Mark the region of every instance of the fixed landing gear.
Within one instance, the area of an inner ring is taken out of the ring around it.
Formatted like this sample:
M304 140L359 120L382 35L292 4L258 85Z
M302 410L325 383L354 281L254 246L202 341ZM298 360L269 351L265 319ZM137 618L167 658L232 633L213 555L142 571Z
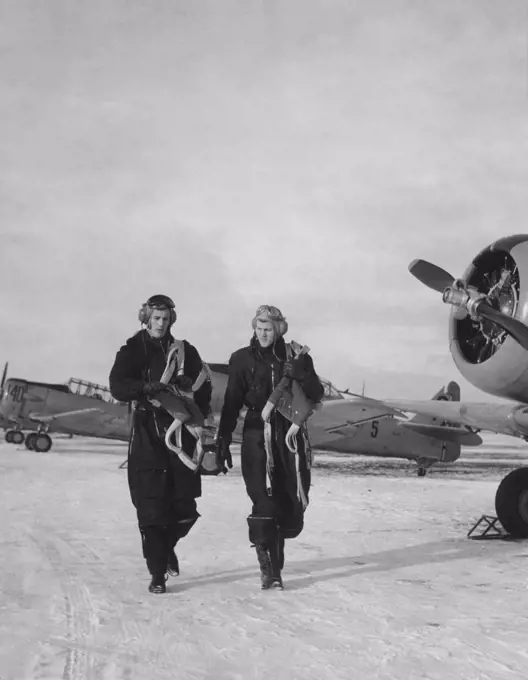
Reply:
M52 441L48 434L42 433L33 432L28 434L26 438L25 444L28 450L31 450L44 453L50 450L52 446Z
M5 435L6 442L16 444L22 444L24 441L24 434L19 430L8 430Z
M421 477L425 477L429 468L434 464L434 460L425 458L416 458L417 468L417 476Z
M523 467L514 470L504 477L497 489L495 500L495 504L496 514L505 530L513 537L518 538L528 538L528 467Z

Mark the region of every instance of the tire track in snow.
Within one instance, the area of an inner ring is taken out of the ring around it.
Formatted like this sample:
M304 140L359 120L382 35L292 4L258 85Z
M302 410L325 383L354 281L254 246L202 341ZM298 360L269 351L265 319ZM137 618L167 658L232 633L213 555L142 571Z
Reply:
M71 564L72 547L47 527L41 527L38 531L32 530L30 536L53 568L58 578L63 594L63 611L66 627L66 639L72 645L67 645L62 680L89 680L102 677L88 646L81 644L93 636L97 629L98 623L97 617L89 590L86 586L78 582L82 580L82 570ZM83 566L81 562L77 567ZM97 675L93 674L97 669Z
M150 669L156 664L160 653L160 644L155 636L147 648L134 649L134 642L149 639L151 626L150 614L146 615L144 620L136 615L127 626L125 609L131 604L135 607L137 603L130 597L130 593L112 581L104 568L105 563L85 542L63 529L55 530L48 526L33 537L61 579L64 595L64 613L66 620L66 636L55 635L47 639L48 645L65 650L66 656L61 680L131 680L137 677L137 673L144 670L145 675L140 677L149 678ZM111 629L101 633L100 626L110 620Z

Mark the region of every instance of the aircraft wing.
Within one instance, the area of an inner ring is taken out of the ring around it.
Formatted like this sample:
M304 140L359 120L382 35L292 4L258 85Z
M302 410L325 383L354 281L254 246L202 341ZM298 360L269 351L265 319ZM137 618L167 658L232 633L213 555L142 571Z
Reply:
M50 423L54 421L81 415L89 413L93 414L95 412L103 413L104 411L99 408L89 408L87 409L81 409L48 415L36 413L30 413L29 416L30 419L45 423Z
M425 423L416 423L409 421L404 421L399 423L400 427L411 430L426 437L432 437L444 441L448 441L465 446L479 446L483 441L479 435L472 431L460 426L454 427L450 425L437 425Z
M321 407L317 409L308 421L308 426L311 444L315 447L323 442L326 444L333 440L349 436L353 430L361 424L386 417L391 417L399 415L399 411L377 400L364 397L351 398L323 401Z
M519 437L528 436L528 407L524 404L514 404L449 401L434 400L422 401L392 400L383 400L385 405L403 412L409 412L439 420L438 426L458 424L474 430L482 430ZM411 423L403 423L404 426L409 427Z
M30 419L49 425L51 431L87 436L109 438L128 439L129 427L126 416L109 412L104 409L95 407L50 414L30 413Z

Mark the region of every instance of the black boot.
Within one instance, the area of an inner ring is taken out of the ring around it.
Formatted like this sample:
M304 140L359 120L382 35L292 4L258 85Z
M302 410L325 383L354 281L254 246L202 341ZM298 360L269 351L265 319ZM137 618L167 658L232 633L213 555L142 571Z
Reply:
M167 571L170 576L179 576L179 564L177 556L173 548L169 553L167 561Z
M262 545L255 545L258 560L261 574L261 589L266 590L271 587L273 580L273 569L270 554L267 548Z
M283 589L283 585L281 573L282 567L284 560L284 555L283 548L281 551L279 536L270 546L268 550L270 558L271 568L271 576L270 587Z
M152 577L151 583L149 587L149 592L158 593L165 592L165 574L167 570L167 532L166 527L160 526L142 526L140 529L142 540L143 550L143 554L146 560L147 568ZM162 584L163 589L159 589Z
M151 582L148 589L150 593L157 594L162 594L166 593L165 576L165 572L158 572L152 575Z
M273 554L274 551L267 548L261 545L255 545L261 573L261 589L266 590L272 588L284 589L280 570Z
M251 543L255 546L261 572L261 585L262 589L267 589L277 587L282 589L281 567L279 541L279 532L274 518L268 517L258 517L248 516L249 536Z

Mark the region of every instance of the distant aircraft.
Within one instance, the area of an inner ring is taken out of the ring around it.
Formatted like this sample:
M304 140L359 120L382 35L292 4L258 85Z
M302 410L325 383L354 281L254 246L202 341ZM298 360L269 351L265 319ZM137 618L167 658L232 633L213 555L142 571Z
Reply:
M6 431L5 438L8 443L20 444L24 443L28 449L43 452L49 451L53 443L49 433L61 433L122 440L127 440L130 429L130 410L128 404L119 403L112 397L108 388L98 384L73 378L66 384L59 384L31 381L15 378L5 379L7 363L1 390L0 409L0 424ZM24 430L30 430L30 434L24 435Z
M474 259L460 279L456 279L445 270L424 260L414 260L409 266L410 272L425 285L442 294L443 302L452 306L450 321L450 350L455 363L461 374L472 384L487 393L510 400L502 403L454 402L449 403L394 400L379 402L380 407L392 408L458 424L469 432L485 430L528 440L528 233L501 238L482 250ZM528 538L528 467L521 467L510 472L499 484L495 498L496 514L504 528L514 537Z
M352 396L347 399L323 404L323 408L315 413L308 422L308 427L311 445L315 449L344 453L350 453L389 458L400 458L414 460L417 464L417 476L424 476L429 468L436 462L450 463L460 458L461 446L479 446L482 442L481 437L461 427L452 425L445 420L430 416L416 416L410 420L398 419L399 413L383 408L377 410L377 400L369 400L347 392L345 393ZM446 387L439 390L433 397L433 401L460 401L460 386L455 382L450 382Z
M378 402L337 390L330 381L321 378L324 388L323 408L314 413L307 424L313 449L329 450L345 453L409 459L417 461L419 475L425 475L428 468L436 462L453 462L460 456L460 445L479 445L481 438L460 427L453 428L430 417L417 417L408 423L395 418L396 413L392 408L380 407ZM107 387L74 378L67 384L54 384L10 378L5 380L7 365L4 374L3 394L0 403L0 414L3 426L7 428L6 441L17 444L25 443L28 449L43 452L50 451L52 444L51 434L60 433L128 441L131 423L130 406L114 400ZM211 406L215 422L219 421L228 375L228 365L221 363L210 363L213 386ZM450 383L447 388L439 391L433 399L460 400L460 389L456 383ZM241 441L243 412L233 436L234 442ZM23 430L33 430L25 437Z

